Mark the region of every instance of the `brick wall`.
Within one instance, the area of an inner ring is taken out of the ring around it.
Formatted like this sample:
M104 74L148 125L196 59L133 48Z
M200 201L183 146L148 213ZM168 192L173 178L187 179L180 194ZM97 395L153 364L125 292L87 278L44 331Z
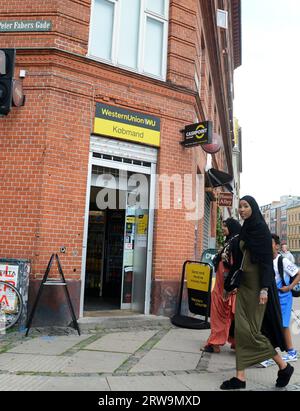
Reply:
M31 282L40 281L51 254L58 251L61 246L66 246L66 253L60 256L66 277L71 281L77 312L79 303L83 233L90 134L92 130L96 101L102 102L154 115L161 118L161 146L159 150L158 173L167 175L204 172L206 155L201 148L184 149L179 143L182 139L180 131L186 124L194 123L196 116L202 121L209 112L209 60L203 49L200 56L202 32L198 2L192 0L184 2L171 1L170 16L167 83L165 83L84 58L87 50L90 0L69 0L65 2L28 0L22 3L9 0L4 0L2 19L42 19L53 20L52 32L37 33L3 33L2 47L17 47L16 77L21 68L28 72L23 84L27 102L24 107L14 108L7 117L0 118L1 197L0 201L2 233L0 247L1 257L29 258L32 263ZM194 258L195 222L187 221L184 210L160 210L156 211L154 231L152 312L161 312L165 304L161 291L170 285L171 300L175 300L183 261ZM196 65L201 73L201 107L196 102L196 91L194 76ZM198 225L198 253L201 249L202 226L201 220ZM31 302L38 288L35 282L31 292Z

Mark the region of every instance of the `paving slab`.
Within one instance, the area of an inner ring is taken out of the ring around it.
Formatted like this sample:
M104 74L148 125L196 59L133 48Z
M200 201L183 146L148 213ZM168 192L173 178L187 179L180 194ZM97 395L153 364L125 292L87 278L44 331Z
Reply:
M112 391L164 391L189 391L189 388L172 376L165 376L157 375L155 376L125 376L119 377L115 376L107 377L108 382L110 387Z
M155 349L183 352L198 353L200 352L200 348L204 346L207 339L210 333L210 330L196 330L186 329L180 328L182 329L172 329L155 345Z
M0 371L9 371L14 372L18 371L29 372L60 372L68 360L68 357L47 356L28 354L4 353L0 355Z
M179 374L175 374L174 378L186 386L189 390L194 391L217 391L224 380L223 375L210 373L204 372L206 373Z
M31 339L25 341L13 348L7 351L11 353L38 354L45 355L60 355L80 342L90 337L89 335L83 335L81 336L44 336Z
M1 391L110 391L110 388L105 377L62 377L36 376L20 375L2 374L0 377L0 381Z
M215 353L211 353L213 354L203 352L203 359L207 360L208 364L207 371L210 372L216 372L224 370L235 370L236 368L236 360L235 353L224 347L223 346L221 354Z
M160 371L192 370L195 369L201 357L201 354L187 353L183 352L171 351L153 349L147 353L136 365L131 368L130 372Z
M7 374L0 374L0 381L1 391L42 391L45 381L48 377L40 376L17 375Z
M105 377L95 377L91 376L83 377L74 377L72 376L64 377L58 376L60 377L47 377L40 388L45 391L98 391L110 391L110 388Z
M104 336L95 341L84 348L86 350L91 350L104 351L126 353L133 353L137 350L147 341L157 333L157 330L149 330L147 331L123 332L110 333Z
M128 359L129 355L121 353L102 352L92 351L80 351L75 354L71 357L65 357L68 359L60 371L67 373L104 373L106 372L111 373L115 371L122 363Z

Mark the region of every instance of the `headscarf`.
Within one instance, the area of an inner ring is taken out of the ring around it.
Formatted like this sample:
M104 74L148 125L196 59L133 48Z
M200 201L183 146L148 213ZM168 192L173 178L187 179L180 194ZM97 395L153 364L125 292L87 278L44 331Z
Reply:
M245 248L249 250L251 257L252 263L261 263L269 265L273 268L272 241L271 233L261 213L258 205L256 201L252 196L246 195L240 199L240 201L244 200L249 204L252 210L252 214L249 218L245 220L241 230L240 236L240 240L243 240L245 244Z
M217 270L219 262L221 261L223 252L226 248L226 251L229 256L233 253L234 253L233 258L235 261L236 257L236 250L238 245L238 241L236 236L240 233L241 229L241 227L240 223L236 220L232 218L227 218L227 219L223 221L223 223L228 229L229 234L226 236L225 240L225 244L221 251L217 254L214 260L214 265L216 270Z
M241 229L241 225L238 221L233 218L228 218L222 223L228 228L229 234L225 240L226 242L233 237L238 234L240 234Z

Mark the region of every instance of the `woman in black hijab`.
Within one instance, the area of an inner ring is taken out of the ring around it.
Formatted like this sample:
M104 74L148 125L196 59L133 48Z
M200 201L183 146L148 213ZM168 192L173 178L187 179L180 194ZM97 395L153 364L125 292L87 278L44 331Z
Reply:
M288 384L294 369L282 359L275 349L279 347L283 352L286 348L282 331L280 307L276 290L275 277L273 269L272 244L271 234L254 198L250 196L245 196L239 202L239 213L244 222L240 235L240 246L241 252L237 260L238 264L231 269L230 276L242 264L243 273L240 286L237 293L235 320L236 360L237 376L223 383L220 388L225 390L232 389L246 388L245 375L245 369L270 358L274 360L279 368L276 386L283 387Z
M232 265L234 264L238 254L238 236L242 227L239 222L233 218L229 218L223 222L222 229L224 237L226 236L224 246L214 259L214 263L216 274L216 281L211 296L210 321L211 319L211 333L204 348L204 351L214 353L220 353L220 346L225 345L227 341L234 347L234 337L229 335L232 322L234 317L235 303L235 295L231 295L228 299L224 300L224 281Z

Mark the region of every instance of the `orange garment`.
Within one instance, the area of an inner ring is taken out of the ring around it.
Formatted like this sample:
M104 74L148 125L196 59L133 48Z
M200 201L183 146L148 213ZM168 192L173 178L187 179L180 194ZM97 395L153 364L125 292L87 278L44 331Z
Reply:
M231 295L228 300L224 301L223 299L224 281L224 271L229 271L224 266L222 261L220 261L216 275L216 279L214 288L211 294L211 309L210 313L211 333L206 345L224 345L227 341L233 344L234 340L229 334L231 323L234 317L236 297L236 295Z

